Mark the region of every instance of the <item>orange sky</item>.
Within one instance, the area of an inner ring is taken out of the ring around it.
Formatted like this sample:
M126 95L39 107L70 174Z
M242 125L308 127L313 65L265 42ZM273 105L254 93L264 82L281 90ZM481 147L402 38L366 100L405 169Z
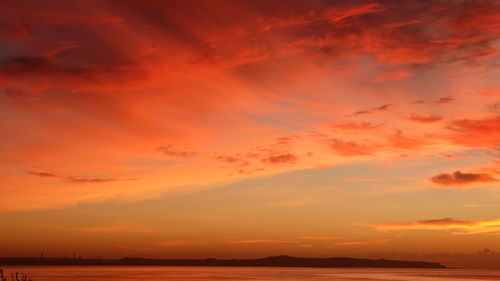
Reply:
M84 255L167 257L248 257L281 254L308 256L360 256L435 257L440 253L471 254L486 248L500 251L500 45L500 3L496 1L385 1L269 0L121 1L2 0L0 16L0 221L9 231L0 233L0 256L60 256L74 252Z

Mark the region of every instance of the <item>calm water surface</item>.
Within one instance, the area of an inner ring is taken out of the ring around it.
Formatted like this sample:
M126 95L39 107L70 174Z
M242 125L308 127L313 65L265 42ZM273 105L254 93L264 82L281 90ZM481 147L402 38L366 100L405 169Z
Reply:
M116 280L129 281L189 280L310 280L359 280L368 281L391 280L426 280L430 281L439 280L500 280L500 270L454 269L335 269L301 268L233 267L138 267L89 266L87 267L63 266L43 267L39 266L4 266L3 269L9 274L13 272L27 272L33 281L112 281Z

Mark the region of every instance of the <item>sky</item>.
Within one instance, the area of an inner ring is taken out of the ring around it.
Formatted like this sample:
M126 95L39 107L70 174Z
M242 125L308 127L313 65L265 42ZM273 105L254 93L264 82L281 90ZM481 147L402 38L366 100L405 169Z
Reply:
M500 1L455 1L325 0L218 0L168 1L108 0L70 1L0 0L0 223L0 256L74 256L186 258L244 258L283 254L310 257L341 256L436 260L467 266L500 267L500 175Z

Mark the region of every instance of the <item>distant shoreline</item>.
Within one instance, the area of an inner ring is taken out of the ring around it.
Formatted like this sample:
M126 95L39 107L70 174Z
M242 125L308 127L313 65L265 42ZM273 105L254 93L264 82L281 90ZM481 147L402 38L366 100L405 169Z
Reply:
M34 265L45 266L218 266L241 267L306 267L329 268L448 268L440 263L420 261L406 261L379 259L363 259L339 257L327 258L305 258L286 256L272 256L270 257L255 259L216 259L212 258L204 259L159 259L137 258L105 259L81 259L59 258L44 258L22 257L19 258L9 257L0 258L0 266L8 266L17 265L30 266Z

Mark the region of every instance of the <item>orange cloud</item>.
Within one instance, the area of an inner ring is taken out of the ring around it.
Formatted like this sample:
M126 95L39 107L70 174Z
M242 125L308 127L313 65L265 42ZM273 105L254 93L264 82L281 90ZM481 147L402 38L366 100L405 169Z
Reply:
M385 104L380 106L368 109L355 112L351 115L356 116L366 114L368 114L382 111L386 111L390 109L396 105L393 104Z
M208 243L203 243L190 241L184 240L172 240L168 241L163 241L155 242L151 245L153 246L162 247L173 247L192 246L206 246L207 244Z
M364 144L353 141L346 141L339 139L334 139L328 140L328 145L338 154L344 156L352 156L371 155L376 152L380 147L377 145Z
M191 157L197 154L195 152L184 150L175 149L172 145L167 145L165 146L161 146L157 148L158 151L169 156L176 157Z
M6 170L15 192L1 199L0 209L64 206L113 198L146 198L180 186L204 186L244 178L343 163L349 156L388 157L403 154L400 150L436 149L435 155L456 146L494 149L499 142L496 108L497 86L493 80L463 82L461 74L475 71L474 67L490 67L498 48L493 42L500 36L499 22L500 8L491 0L468 5L463 2L422 4L418 2L384 3L375 1L345 3L292 1L286 5L244 0L239 2L197 1L196 7L182 1L173 0L175 4L133 1L82 2L54 0L50 7L31 0L25 0L23 5L8 1L1 5L5 15L0 18L0 99L1 163ZM409 121L424 123L438 122L437 117L421 111L420 105L409 103L414 100L424 100L429 108L441 106L443 116L468 116L451 122L445 135L430 126L416 126L397 117L414 111ZM10 176L29 167L41 167L58 173L36 172L18 177ZM443 82L426 80L428 70L446 74ZM114 176L82 176L80 171L104 171ZM85 190L72 187L82 183L96 183ZM480 93L466 96L452 89L463 89L467 93ZM402 128L412 135L392 134ZM30 194L30 204L21 204L26 194ZM321 138L307 137L315 130ZM491 105L487 115L483 111L485 104ZM99 188L97 183L105 183L107 188ZM141 178L141 185L130 180Z
M455 234L469 234L492 233L496 233L500 232L500 219L491 220L465 221L457 220L450 218L445 218L441 219L416 221L381 224L365 224L377 230L385 231L408 230L447 230L451 231Z
M292 241L284 240L280 240L262 239L253 239L255 240L249 239L251 240L230 240L226 241L226 243L231 244L265 244L284 243L292 243Z
M379 178L353 178L344 180L342 181L346 182L371 182L380 181L383 179Z
M382 244L387 242L390 240L384 239L381 239L377 240L373 240L355 241L347 241L337 242L335 243L336 245L349 246L365 245L372 244Z
M496 149L495 148L500 142L500 116L496 116L494 117L476 120L470 119L465 119L452 121L448 128L456 134L448 136L451 140L462 145L483 147Z
M356 123L352 123L348 122L350 123L344 123L334 124L333 127L337 129L348 130L361 130L359 131L368 130L374 130L379 128L379 126L366 122Z
M379 76L375 78L375 81L380 82L391 81L404 79L409 77L410 76L410 72L407 70L391 70L383 72L379 75Z
M146 233L155 232L155 230L150 228L141 226L133 225L109 225L105 226L86 227L76 228L71 228L66 230L70 231L83 232L108 233L106 232L113 233L127 232L142 233Z
M443 118L439 116L434 115L424 116L415 115L411 115L408 119L415 122L422 123L434 123L442 120Z
M136 180L138 179L133 178L126 179L108 178L88 178L84 177L66 176L57 175L52 173L43 172L39 172L30 171L28 174L44 178L49 177L61 178L68 182L79 183L101 183L106 182L121 181L126 180L124 181Z
M467 184L480 183L497 182L498 180L488 174L480 173L463 173L459 171L455 171L454 173L443 173L435 176L431 178L431 181L439 185L448 186L452 186L463 185Z
M435 103L438 104L445 104L453 102L455 99L451 96L445 96L447 97L442 97L436 100Z
M263 162L265 162L273 164L281 164L288 163L292 164L296 162L298 159L298 157L290 153L285 153L287 154L274 155L270 156L267 158L262 159Z
M500 89L494 88L484 88L477 91L477 94L486 96L499 97L500 97Z
M319 236L311 235L307 235L305 236L300 236L296 237L299 239L306 240L334 240L339 239L339 237L333 236Z

